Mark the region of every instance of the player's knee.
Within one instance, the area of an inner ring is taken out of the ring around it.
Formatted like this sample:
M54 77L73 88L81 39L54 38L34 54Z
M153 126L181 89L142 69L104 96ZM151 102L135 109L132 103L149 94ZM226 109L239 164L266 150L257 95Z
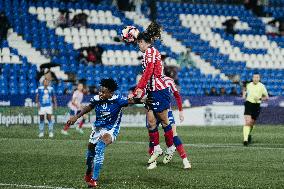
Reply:
M108 145L108 144L112 143L112 138L110 134L106 133L100 138L102 139L104 143Z

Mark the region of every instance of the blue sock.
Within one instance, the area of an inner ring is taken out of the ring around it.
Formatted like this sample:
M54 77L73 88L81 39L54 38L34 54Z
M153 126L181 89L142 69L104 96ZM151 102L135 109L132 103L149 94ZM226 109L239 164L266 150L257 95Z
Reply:
M51 119L51 122L50 120L48 124L49 130L50 131L48 132L53 133L53 127L54 123Z
M44 121L40 121L39 125L39 129L40 133L43 133L44 132L44 128L45 124Z
M182 142L178 136L174 136L173 140L175 147L176 147L182 144Z
M95 151L94 165L93 176L92 178L95 180L98 180L99 175L101 168L103 164L104 158L104 153L106 145L102 140L99 140L96 146Z
M87 150L86 155L86 161L87 169L86 173L87 175L91 173L92 171L93 166L93 162L95 155L95 149L91 150Z

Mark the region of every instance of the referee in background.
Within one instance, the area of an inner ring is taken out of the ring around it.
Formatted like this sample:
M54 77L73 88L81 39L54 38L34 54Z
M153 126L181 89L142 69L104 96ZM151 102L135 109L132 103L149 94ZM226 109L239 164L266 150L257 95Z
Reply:
M248 83L244 89L243 92L243 98L246 99L245 104L245 109L244 114L245 120L245 124L243 128L243 135L244 139L243 143L245 147L246 146L252 142L252 138L251 133L253 129L255 122L258 117L260 113L260 105L263 100L268 100L269 96L267 91L264 85L260 81L260 75L258 72L254 72L252 82Z

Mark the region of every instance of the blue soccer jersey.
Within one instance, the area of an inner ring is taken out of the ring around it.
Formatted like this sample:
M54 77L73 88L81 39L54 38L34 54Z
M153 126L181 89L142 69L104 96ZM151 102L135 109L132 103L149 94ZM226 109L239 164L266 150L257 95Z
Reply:
M44 86L40 86L36 91L36 92L38 95L38 97L40 104L41 107L47 107L52 106L52 98L54 95L54 91L53 87L48 86L46 89Z
M95 95L90 101L90 105L95 109L96 115L96 120L94 124L95 127L101 127L105 128L109 130L115 127L119 127L121 121L122 113L122 108L128 105L128 99L123 97L119 95L113 95L112 99L104 100L100 100L99 95Z

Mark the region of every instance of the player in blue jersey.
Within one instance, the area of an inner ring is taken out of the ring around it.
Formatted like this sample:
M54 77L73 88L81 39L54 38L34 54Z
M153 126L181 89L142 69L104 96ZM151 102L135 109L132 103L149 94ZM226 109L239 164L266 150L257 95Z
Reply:
M43 82L43 86L38 87L38 88L36 91L36 101L38 109L38 113L40 117L39 126L39 136L40 138L44 137L44 125L45 127L44 118L46 114L47 116L49 132L49 136L50 138L54 137L53 126L54 124L51 117L53 113L53 107L56 107L57 105L56 98L55 96L53 87L49 86L49 80L47 79L46 78Z
M94 124L92 130L89 141L87 155L87 159L86 163L87 167L85 178L84 178L87 183L89 187L96 187L100 171L103 164L105 150L106 146L114 142L119 133L122 114L122 108L128 106L128 104L137 104L146 102L146 100L137 98L129 98L129 99L113 94L118 89L118 85L113 79L109 78L110 79L102 79L100 83L101 88L99 94L94 96L90 101L89 105L83 108L81 112L68 120L67 124L74 124L80 117L94 109L95 109L96 113L96 119ZM147 104L151 102L151 100L147 100Z

